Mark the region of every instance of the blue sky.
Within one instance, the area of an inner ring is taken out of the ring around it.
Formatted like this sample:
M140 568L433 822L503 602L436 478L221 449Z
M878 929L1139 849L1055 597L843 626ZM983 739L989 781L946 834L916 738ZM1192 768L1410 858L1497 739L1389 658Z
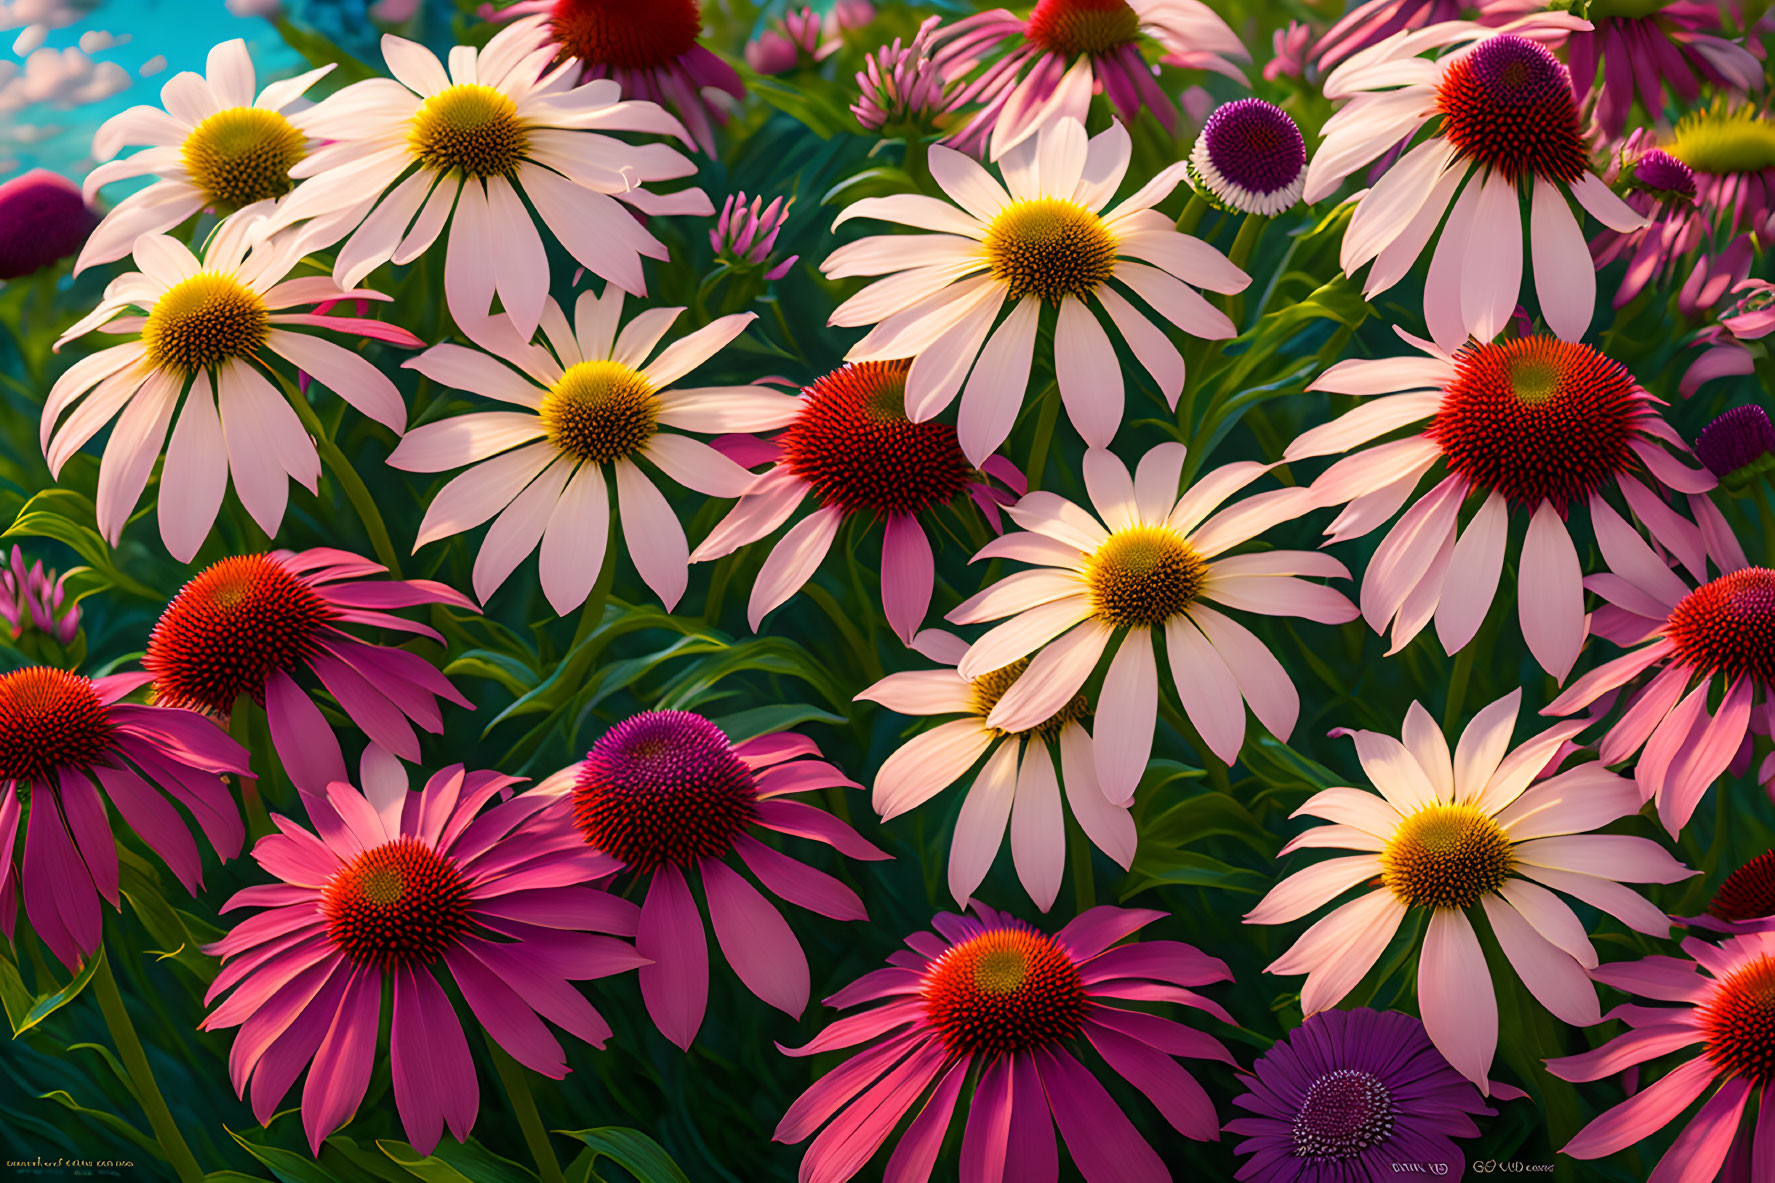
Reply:
M262 79L294 68L300 64L269 23L259 18L236 16L219 0L0 0L0 179L39 165L78 179L90 165L88 151L93 131L104 119L132 104L157 103L161 85L178 70L202 70L208 49L219 40L246 37ZM40 54L38 63L15 51L21 45Z

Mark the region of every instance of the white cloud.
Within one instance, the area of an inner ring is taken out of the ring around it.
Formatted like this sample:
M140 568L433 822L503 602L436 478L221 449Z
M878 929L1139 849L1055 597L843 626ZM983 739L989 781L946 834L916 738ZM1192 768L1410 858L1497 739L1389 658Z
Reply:
M93 54L130 43L133 35L125 34L118 36L104 30L89 30L81 35L78 42L79 48L87 54Z
M42 47L28 56L22 67L12 62L0 62L0 113L11 113L39 103L64 109L73 108L109 97L127 88L132 83L128 72L114 62L96 62L79 48L71 47L61 51Z
M13 43L13 53L21 58L43 45L49 31L48 26L41 24L33 24L25 27Z
M97 0L0 0L0 31L40 24L52 29L65 27L82 19L91 13L97 5Z
M142 64L139 68L138 72L141 77L146 78L151 77L165 70L168 64L167 58L161 54L157 54Z

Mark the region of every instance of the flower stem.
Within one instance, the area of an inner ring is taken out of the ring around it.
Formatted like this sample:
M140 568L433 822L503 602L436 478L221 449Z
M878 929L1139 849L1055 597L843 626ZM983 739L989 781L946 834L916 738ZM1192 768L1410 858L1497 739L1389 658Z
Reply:
M1034 438L1025 472L1030 492L1040 488L1048 452L1062 401L1060 397L1057 382L1052 382L1037 396L1039 404Z
M271 832L273 828L258 788L258 778L251 776L240 776L236 778L246 816L249 837L255 839ZM231 738L251 755L253 750L250 728L251 711L253 706L250 696L243 694L237 698L229 717L229 733Z
M1269 218L1263 215L1253 213L1245 215L1228 256L1234 265L1244 271ZM1227 296L1227 311L1236 328L1242 317L1244 302L1243 295L1238 293Z
M348 459L326 432L317 415L301 392L280 373L277 377L304 427L313 437L323 462L339 481L368 535L378 560L394 578L399 578L401 573L398 553L395 549L374 498Z
M133 1091L145 1110L156 1139L181 1183L202 1183L204 1176L175 1122L154 1078L141 1043L129 1016L103 947L94 954L97 962L91 981L113 1044L128 1073Z
M1477 637L1466 645L1456 657L1450 678L1448 696L1442 723L1444 732L1451 732L1460 717L1476 654L1480 646Z
M1208 203L1199 192L1193 190L1191 196L1176 222L1176 230L1186 234L1192 234L1199 224L1209 208Z
M1069 851L1075 899L1075 914L1081 914L1095 905L1094 876L1092 854L1092 845L1075 819L1069 817L1067 822Z
M906 133L903 163L904 169L920 192L928 193L935 187L928 163L929 146L922 134L917 131L910 130Z
M553 1150L526 1078L526 1070L511 1057L490 1035L485 1039L494 1064L543 1183L565 1183L563 1172Z
M607 532L604 555L599 574L581 609L580 616L569 652L574 650L595 632L600 625L614 576L616 536L613 524Z

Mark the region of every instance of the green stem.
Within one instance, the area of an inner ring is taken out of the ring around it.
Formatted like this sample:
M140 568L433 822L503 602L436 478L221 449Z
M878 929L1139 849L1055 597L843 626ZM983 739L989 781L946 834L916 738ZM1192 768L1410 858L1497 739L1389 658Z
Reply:
M616 541L613 528L607 532L603 562L593 586L581 610L578 625L569 651L577 649L584 640L593 634L600 625L614 576Z
M1196 726L1161 693L1159 703L1161 716L1175 729L1181 733L1192 746L1203 766L1206 776L1217 791L1230 794L1232 790L1228 769L1208 746Z
M1075 914L1081 914L1095 905L1094 877L1092 853L1092 845L1074 818L1067 821L1070 862L1075 896Z
M1059 396L1057 382L1051 382L1038 397L1039 406L1034 438L1025 470L1030 492L1040 488L1043 472L1062 400Z
M1269 219L1267 216L1253 213L1244 217L1228 257L1235 266L1244 271ZM1242 317L1244 298L1242 294L1232 294L1227 297L1227 311L1236 328Z
M494 1064L543 1183L565 1183L564 1175L551 1145L527 1081L525 1070L489 1035L486 1040Z
M141 1043L129 1016L103 947L95 955L97 963L91 981L113 1043L128 1073L133 1091L145 1110L156 1139L181 1183L202 1183L204 1176L176 1124L154 1078Z
M934 185L928 162L929 145L918 131L908 131L905 138L906 147L903 162L903 167L919 191L928 193L933 189Z
M1450 679L1448 696L1443 718L1443 729L1445 733L1452 733L1461 716L1465 696L1476 655L1479 648L1478 639L1474 638L1460 652L1456 657Z
M326 466L339 481L368 535L379 562L397 579L401 575L399 557L373 497L351 463L326 432L317 415L299 389L280 373L277 377L305 429L313 436L320 455Z
M1176 222L1176 230L1186 234L1192 234L1199 224L1209 208L1208 203L1199 192L1192 191L1192 195Z
M246 815L249 835L255 839L271 832L273 828L258 788L258 778L250 776L236 777ZM253 751L250 730L252 704L251 697L243 694L237 700L229 716L229 733L232 739L251 755Z

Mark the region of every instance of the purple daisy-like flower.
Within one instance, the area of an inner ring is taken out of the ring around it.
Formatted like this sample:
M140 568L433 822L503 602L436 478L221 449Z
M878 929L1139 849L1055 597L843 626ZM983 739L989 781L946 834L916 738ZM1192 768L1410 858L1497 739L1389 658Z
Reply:
M1306 146L1297 124L1282 108L1260 99L1246 98L1222 105L1209 116L1189 158L1188 173L1197 190L1218 207L1239 213L1271 216L1284 211L1300 201L1307 165Z
M0 281L25 276L79 251L99 220L82 198L79 186L57 174L38 168L0 184Z
M1473 1115L1492 1115L1475 1087L1441 1057L1418 1019L1401 1013L1356 1009L1319 1011L1253 1063L1249 1091L1233 1102L1255 1116L1240 1117L1224 1125L1225 1132L1246 1136L1235 1152L1252 1155L1235 1177L1260 1183L1351 1183L1390 1176L1395 1162L1422 1162L1439 1174L1464 1172L1465 1156L1452 1139L1479 1134Z
M1696 455L1730 490L1741 489L1775 468L1775 429L1766 410L1756 404L1731 407L1708 423L1696 437L1694 448Z

